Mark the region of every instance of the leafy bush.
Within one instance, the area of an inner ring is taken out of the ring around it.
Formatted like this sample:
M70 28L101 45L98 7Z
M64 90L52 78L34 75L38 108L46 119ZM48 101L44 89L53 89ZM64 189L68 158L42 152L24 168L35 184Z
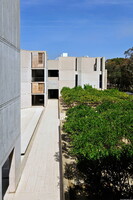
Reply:
M128 112L126 108L129 108L129 104L128 103L123 104L125 105L127 104L127 107L122 107L122 104L108 104L106 103L102 104L96 109L90 107L86 105L77 106L68 110L67 115L66 121L64 125L64 131L70 134L72 149L72 153L78 157L78 158L93 159L95 160L111 156L115 157L119 159L126 150L129 156L133 156L133 148L132 144L133 140L133 132L132 128L133 120L133 111L130 106L130 109ZM107 104L109 107L107 108Z
M64 102L68 107L71 107L75 105L86 104L94 106L96 106L104 102L110 102L114 103L123 101L127 100L129 101L133 101L133 96L127 94L123 92L121 92L115 89L105 90L103 91L95 89L88 85L85 85L84 88L83 88L79 86L71 89L66 87L61 90L61 94Z
M71 148L71 153L77 158L79 170L84 174L84 181L87 183L88 187L87 189L90 199L107 199L110 193L110 199L132 198L133 191L131 186L128 180L132 180L133 152L133 96L127 94L119 91L115 89L105 90L103 91L97 90L88 85L85 85L84 88L79 87L71 89L69 88L63 88L61 92L64 103L69 107L66 114L66 120L63 127L64 131L68 134L70 140Z

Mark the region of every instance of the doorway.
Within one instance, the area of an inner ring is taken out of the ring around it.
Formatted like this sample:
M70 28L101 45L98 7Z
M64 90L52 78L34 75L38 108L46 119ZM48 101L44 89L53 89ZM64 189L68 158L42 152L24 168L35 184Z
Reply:
M44 95L32 95L32 106L44 106Z
M58 89L49 89L48 92L48 99L58 99L59 97L59 93Z

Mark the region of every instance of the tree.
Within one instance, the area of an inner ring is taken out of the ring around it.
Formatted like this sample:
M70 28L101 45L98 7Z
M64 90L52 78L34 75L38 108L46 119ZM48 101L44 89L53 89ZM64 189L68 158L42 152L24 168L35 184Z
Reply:
M125 58L133 59L133 47L130 48L124 52Z
M108 72L108 88L118 88L119 90L126 91L132 90L133 84L133 61L132 59L126 58L115 58L111 59L108 59L106 62L106 68ZM130 55L130 58L133 56L131 53L132 52L127 52L126 55Z

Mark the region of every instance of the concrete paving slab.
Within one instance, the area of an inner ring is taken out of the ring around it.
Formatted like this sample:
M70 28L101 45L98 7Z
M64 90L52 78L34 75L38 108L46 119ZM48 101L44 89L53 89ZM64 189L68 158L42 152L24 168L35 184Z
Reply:
M33 144L26 163L20 182L16 191L16 193L12 194L6 194L4 200L60 200L60 184L59 161L59 132L58 127L59 123L58 116L58 101L56 100L49 100L46 109L43 113L37 129L36 135L34 139Z

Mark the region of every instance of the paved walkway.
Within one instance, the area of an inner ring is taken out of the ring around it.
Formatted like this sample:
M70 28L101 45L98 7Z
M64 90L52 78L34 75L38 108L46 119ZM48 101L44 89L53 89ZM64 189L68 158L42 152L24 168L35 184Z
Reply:
M29 144L33 134L37 125L43 110L44 110L44 107L40 107L42 106L38 107L34 107L23 109L21 111L21 154L25 154L27 148Z
M59 175L59 163L58 159L59 151L59 147L58 140L59 142L58 126L59 122L58 117L58 101L56 100L49 100L45 111L42 116L33 144L30 153L25 167L19 184L17 190L15 194L7 194L4 199L7 200L60 200L60 196Z

